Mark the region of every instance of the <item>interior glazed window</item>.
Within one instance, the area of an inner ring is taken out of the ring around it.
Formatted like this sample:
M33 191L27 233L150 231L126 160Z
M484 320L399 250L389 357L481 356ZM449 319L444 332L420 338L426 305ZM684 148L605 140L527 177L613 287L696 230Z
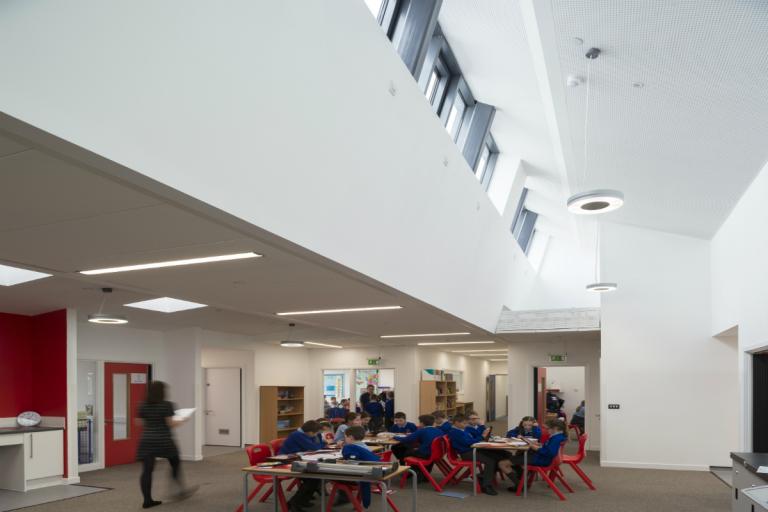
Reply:
M454 141L457 139L467 107L466 103L461 93L457 92L454 99L446 124L446 129Z
M435 62L425 89L425 96L433 108L433 110L439 116L443 106L448 87L447 87L450 77L450 73L447 66L442 58L438 57Z
M433 104L434 100L441 77L438 70L434 68L431 73L430 76L425 93L425 95L430 104Z
M373 15L374 17L387 34L387 36L391 39L394 31L395 19L395 15L397 8L397 0L364 0L366 5Z
M524 207L519 218L517 225L513 231L513 235L524 253L527 254L530 247L530 243L533 237L534 228L538 215L537 213L531 211Z
M479 182L483 182L488 165L491 154L490 148L486 142L482 147L481 153L475 168L475 175Z

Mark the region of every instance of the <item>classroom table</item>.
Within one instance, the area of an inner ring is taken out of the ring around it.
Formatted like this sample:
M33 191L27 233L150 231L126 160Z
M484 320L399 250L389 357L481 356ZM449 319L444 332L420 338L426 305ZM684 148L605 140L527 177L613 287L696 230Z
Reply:
M374 445L387 446L391 446L399 444L399 441L393 438L385 438L372 436L370 437L364 437L363 442L367 445Z
M267 467L251 466L241 469L244 473L243 502L243 512L248 512L248 483L252 475L271 476L272 480L274 497L274 511L279 512L279 505L280 501L278 493L283 493L279 478L284 477L320 479L321 503L321 512L326 512L325 480L357 483L366 482L380 485L381 491L381 500L382 512L388 512L387 493L389 483L407 472L411 473L413 485L412 512L416 512L417 492L417 474L408 466L401 466L395 471L388 474L381 478L339 475L327 473L294 472L288 467Z
M527 443L522 445L514 444L509 440L499 442L483 441L472 445L472 464L472 481L473 495L477 496L476 473L477 460L476 457L476 452L478 448L486 450L522 451L524 460L523 469L523 498L527 498L528 453L531 447ZM517 441L520 442L524 443L524 441Z

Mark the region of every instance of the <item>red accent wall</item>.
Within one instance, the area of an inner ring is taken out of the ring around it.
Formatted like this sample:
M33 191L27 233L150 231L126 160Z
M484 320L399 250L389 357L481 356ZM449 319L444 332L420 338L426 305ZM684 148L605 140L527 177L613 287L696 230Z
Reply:
M33 410L44 416L67 417L67 322L65 309L30 317L4 313L0 313L0 417L14 417L25 410ZM63 434L64 438L64 475L68 475L66 429Z

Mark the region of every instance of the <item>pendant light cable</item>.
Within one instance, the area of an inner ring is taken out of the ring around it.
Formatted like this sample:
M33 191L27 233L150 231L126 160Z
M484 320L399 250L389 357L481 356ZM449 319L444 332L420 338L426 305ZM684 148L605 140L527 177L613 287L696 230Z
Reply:
M586 190L587 165L588 163L588 130L589 110L590 100L591 78L591 65L592 59L587 59L587 76L586 80L587 84L586 91L585 114L584 129L584 145L583 168L583 173L581 186L581 190Z

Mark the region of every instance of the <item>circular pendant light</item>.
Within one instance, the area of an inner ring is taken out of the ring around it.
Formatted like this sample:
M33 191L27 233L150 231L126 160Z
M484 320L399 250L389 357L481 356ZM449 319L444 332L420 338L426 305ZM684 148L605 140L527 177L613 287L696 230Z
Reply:
M121 315L101 314L88 314L88 322L92 323L108 325L114 325L127 324L128 322L127 318Z
M624 195L620 191L608 189L594 189L576 193L567 199L567 208L571 213L585 215L594 215L606 213L620 208L624 203ZM591 81L591 61L597 59L601 52L599 48L590 48L585 56L588 60L587 69L587 82L585 113L584 132L583 174L581 186L585 188L587 175L588 161L588 127Z
M289 331L288 340L281 341L280 344L281 347L290 348L299 348L304 347L304 342L296 340L291 340L291 334L295 323L289 323Z
M602 190L593 190L579 193L570 197L567 202L567 206L569 211L576 214L592 215L605 213L620 208L624 203L624 194L616 190L600 189Z
M596 283L588 284L586 287L587 290L593 292L601 293L614 291L618 288L617 283L607 282Z

